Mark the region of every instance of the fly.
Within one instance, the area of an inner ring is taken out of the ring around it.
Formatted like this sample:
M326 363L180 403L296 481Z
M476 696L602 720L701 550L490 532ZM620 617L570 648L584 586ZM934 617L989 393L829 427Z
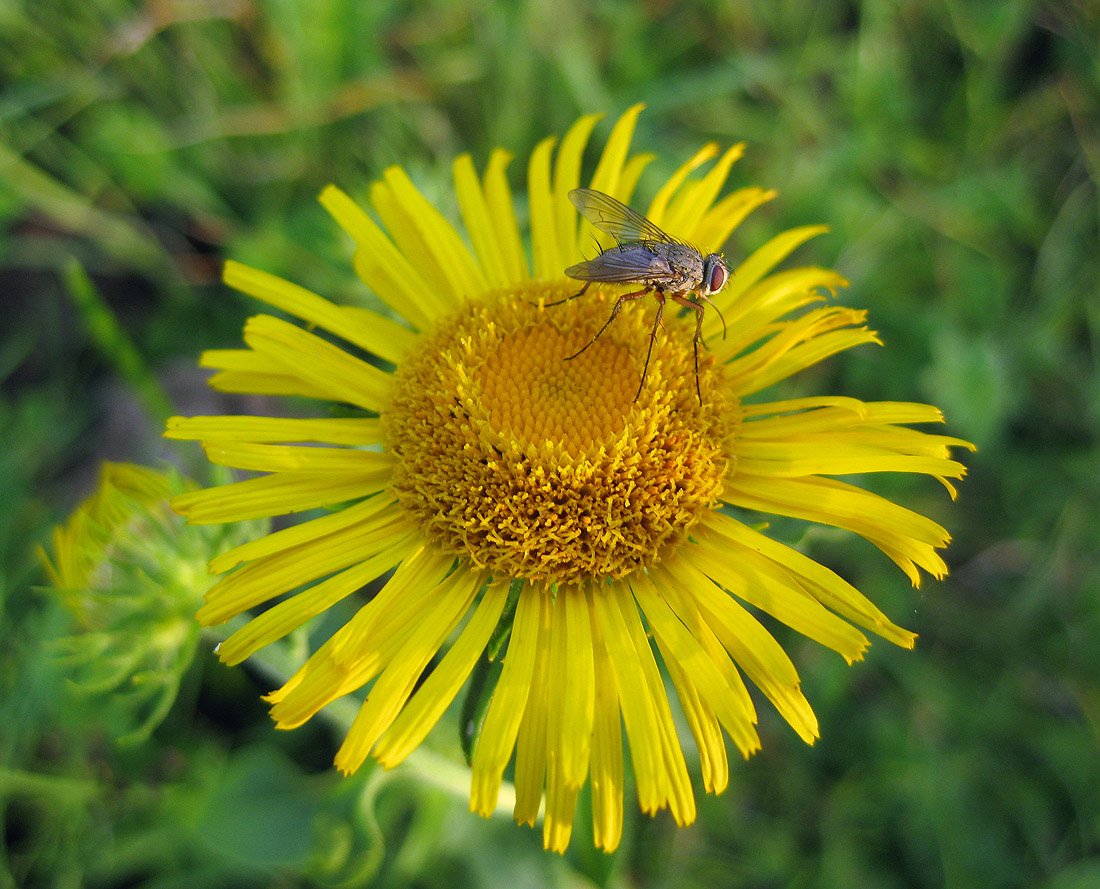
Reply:
M624 294L618 298L608 319L592 339L576 353L565 360L576 358L594 343L614 320L625 302L638 299L652 292L658 300L658 311L651 331L649 347L635 400L640 396L665 303L669 299L697 313L697 324L693 342L697 396L702 405L698 371L698 345L702 341L701 330L705 302L713 306L722 320L725 338L725 322L719 309L709 298L724 288L731 273L720 253L710 253L705 256L697 248L667 234L653 223L614 198L593 189L579 188L569 192L569 197L580 213L597 228L615 239L617 245L604 251L598 257L571 266L564 271L567 276L586 282L580 291L572 296L546 305L556 305L583 295L593 282L643 285L641 289Z

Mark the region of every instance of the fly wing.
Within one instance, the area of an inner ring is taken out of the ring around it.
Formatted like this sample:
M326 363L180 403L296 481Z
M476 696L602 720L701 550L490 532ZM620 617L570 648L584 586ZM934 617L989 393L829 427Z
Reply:
M661 243L680 243L647 219L614 198L601 192L586 188L579 188L570 191L568 196L579 212L597 228L614 238L619 245L638 242Z
M673 270L666 259L641 245L631 247L613 248L593 259L568 267L565 271L566 276L580 280L611 283L637 283L666 280L673 275Z

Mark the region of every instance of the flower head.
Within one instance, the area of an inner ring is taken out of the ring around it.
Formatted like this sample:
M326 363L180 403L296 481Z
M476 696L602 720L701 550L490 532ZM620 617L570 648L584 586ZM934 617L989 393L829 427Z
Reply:
M51 558L43 549L38 553L49 578L48 589L60 597L73 623L73 634L55 641L54 651L68 667L76 689L90 695L105 695L106 709L116 726L120 741L142 741L160 723L175 700L179 685L195 653L200 631L192 616L208 583L200 568L205 558L265 530L260 523L231 528L184 528L183 521L168 508L168 498L191 487L175 473L130 464L108 463L101 465L97 490L74 510L66 522L54 529Z
M482 178L464 156L453 170L467 240L393 167L370 191L379 224L333 186L320 200L355 241L357 273L399 320L363 308L338 306L277 277L230 262L227 283L302 320L310 329L265 314L247 321L244 350L207 352L203 364L219 369L211 384L223 390L291 394L352 406L356 416L309 419L202 417L170 420L168 436L201 440L211 461L263 475L176 498L173 506L193 522L225 522L325 508L328 512L227 552L210 564L227 575L209 591L199 619L213 625L285 595L230 636L219 653L235 664L392 570L384 585L269 699L279 727L296 727L339 696L370 687L337 758L339 768L353 772L369 754L391 767L419 744L461 688L502 620L511 634L473 757L472 809L489 814L514 751L515 819L533 824L545 799L544 843L560 851L568 845L578 790L591 779L595 843L611 851L622 836L624 726L643 810L669 809L680 824L695 817L694 795L656 651L662 659L699 751L704 788L720 792L729 778L723 731L745 757L759 747L752 682L808 743L819 731L793 665L757 615L762 612L855 661L869 644L857 625L904 646L914 642L850 584L815 561L731 516L727 506L806 519L855 531L873 542L918 584L920 568L939 577L947 570L937 551L949 538L938 524L834 476L883 471L925 473L947 482L964 474L949 448L967 443L902 425L942 420L935 407L828 397L751 403L751 395L834 353L875 339L859 312L825 303L822 294L846 283L835 272L815 267L772 270L821 226L786 231L749 254L714 301L729 327L725 338L716 312L704 318L697 398L691 320L666 313L640 394L639 377L651 336L652 303L632 301L581 356L566 362L604 323L623 287L604 284L571 301L579 285L562 275L599 236L566 198L580 183L581 156L597 118L584 117L555 148L550 139L535 148L528 170L533 268L525 255L505 173L509 155L495 151ZM755 187L720 195L741 145L722 153L708 144L675 173L649 205L645 217L677 237L715 250L752 210L775 195ZM627 203L650 156L629 154L636 107L616 122L589 185ZM515 579L524 581L513 610L506 604ZM691 179L692 171L717 157L707 174Z

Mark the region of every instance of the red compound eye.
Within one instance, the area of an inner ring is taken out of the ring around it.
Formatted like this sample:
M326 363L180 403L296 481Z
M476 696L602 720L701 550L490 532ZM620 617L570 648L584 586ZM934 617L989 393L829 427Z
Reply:
M708 283L708 292L715 293L721 290L724 286L728 278L728 270L721 258L713 255L707 259L711 266Z

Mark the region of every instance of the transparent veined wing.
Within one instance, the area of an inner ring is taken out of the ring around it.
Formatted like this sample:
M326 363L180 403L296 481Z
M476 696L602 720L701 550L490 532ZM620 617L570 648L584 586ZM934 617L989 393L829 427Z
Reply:
M568 196L579 212L597 228L614 238L619 245L640 242L663 243L683 243L667 234L647 219L611 196L589 188L579 188L570 191Z
M592 259L568 267L565 271L566 276L579 280L612 283L634 283L650 281L664 281L673 276L673 270L665 257L659 255L641 244L635 243L617 249L613 248Z

